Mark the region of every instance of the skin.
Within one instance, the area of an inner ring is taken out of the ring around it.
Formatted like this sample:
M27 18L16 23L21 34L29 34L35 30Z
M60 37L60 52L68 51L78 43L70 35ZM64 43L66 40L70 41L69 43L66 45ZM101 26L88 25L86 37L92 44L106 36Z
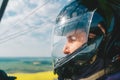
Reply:
M68 34L67 35L67 41L64 46L63 50L64 54L69 54L73 53L76 49L80 48L83 44L87 42L87 36L86 32L83 32L85 31L78 29L80 30L77 30L73 31ZM97 37L96 36L96 35L92 33L89 33L88 37L91 38ZM99 23L98 26L105 35L105 30Z
M63 50L64 54L70 54L74 52L74 51L80 47L85 43L87 42L87 37L86 32L83 32L85 31L78 29L80 30L77 30L73 31L68 34L67 35L67 41L65 45L64 46Z

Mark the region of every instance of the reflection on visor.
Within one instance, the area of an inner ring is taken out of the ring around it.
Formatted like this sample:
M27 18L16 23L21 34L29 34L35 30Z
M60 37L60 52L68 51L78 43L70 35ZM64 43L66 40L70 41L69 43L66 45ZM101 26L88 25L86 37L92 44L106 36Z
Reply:
M93 12L88 12L78 17L75 17L71 19L65 19L65 17L62 18L59 23L58 22L55 28L55 30L54 30L56 35L61 35L61 36L65 35L69 32L73 30L80 29L84 29L86 32L87 34L89 31L89 29L91 22L93 14Z

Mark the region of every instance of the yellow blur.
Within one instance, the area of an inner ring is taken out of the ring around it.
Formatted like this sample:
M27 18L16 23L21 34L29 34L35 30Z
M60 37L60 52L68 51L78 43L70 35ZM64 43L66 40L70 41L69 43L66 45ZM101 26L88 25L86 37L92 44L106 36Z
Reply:
M19 73L9 74L9 76L16 76L18 78L15 80L57 80L57 75L54 75L52 71L47 71L49 72L45 72L31 73Z

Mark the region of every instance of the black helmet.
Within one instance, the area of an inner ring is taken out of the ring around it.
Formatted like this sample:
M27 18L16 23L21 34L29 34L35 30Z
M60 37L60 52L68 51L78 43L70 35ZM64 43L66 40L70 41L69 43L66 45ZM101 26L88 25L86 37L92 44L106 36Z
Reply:
M79 1L75 0L63 8L59 14L56 19L56 26L54 27L53 38L54 36L53 44L52 55L54 62L54 67L55 73L56 73L60 76L67 78L69 78L74 74L80 73L81 72L76 70L81 69L92 64L91 61L94 56L98 54L97 52L98 52L102 45L104 41L105 33L106 35L106 30L105 26L106 26L104 17L103 17L97 12L97 8L92 9L88 9L85 5L81 5L81 1ZM77 47L79 48L75 48L77 46L73 46L72 47L76 49L69 54L64 54L63 49L66 43L68 38L73 39L73 40L77 38L76 37L80 38L79 39L80 46ZM91 38L90 33L94 34L93 35ZM74 37L71 36L74 34L76 34L77 36L74 35Z

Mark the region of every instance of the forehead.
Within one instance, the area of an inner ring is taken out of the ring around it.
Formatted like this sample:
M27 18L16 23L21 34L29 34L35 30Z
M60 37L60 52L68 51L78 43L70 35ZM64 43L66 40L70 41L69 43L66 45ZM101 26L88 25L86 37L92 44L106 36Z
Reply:
M76 29L78 30L74 30L68 33L67 32L67 37L70 36L75 36L83 34L87 34L86 33L83 29Z

